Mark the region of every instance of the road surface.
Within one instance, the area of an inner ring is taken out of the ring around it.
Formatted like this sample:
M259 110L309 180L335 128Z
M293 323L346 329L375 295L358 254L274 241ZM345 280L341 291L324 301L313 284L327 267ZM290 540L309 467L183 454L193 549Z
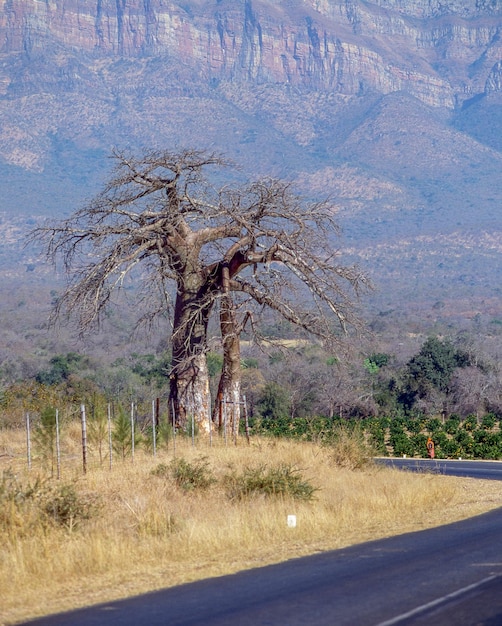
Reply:
M502 508L487 514L454 524L368 543L219 578L211 579L64 614L49 616L30 623L39 626L223 626L393 626L415 626L420 624L498 626L502 625Z
M382 457L375 460L377 463L392 467L414 471L422 471L454 476L496 480L502 480L502 461L443 460L431 459L397 458L386 458Z

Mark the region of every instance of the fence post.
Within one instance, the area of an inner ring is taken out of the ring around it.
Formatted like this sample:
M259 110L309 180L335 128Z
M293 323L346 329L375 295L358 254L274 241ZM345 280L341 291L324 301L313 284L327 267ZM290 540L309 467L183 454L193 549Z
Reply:
M244 394L243 399L243 403L245 422L245 432L248 445L250 442L249 426L248 417L247 404L246 397Z
M30 419L28 411L26 414L26 418L27 448L27 456L28 470L31 470L31 440L30 423Z
M131 402L131 449L132 461L134 464L135 444L135 440L134 419L134 404L135 403Z
M175 416L175 409L174 400L172 400L171 403L172 420L173 440L173 456L175 459L176 455L176 437Z
M81 414L82 436L82 443L83 465L83 472L85 476L87 469L87 433L86 418L85 405L81 403Z
M59 480L61 476L61 465L60 442L59 419L59 412L57 408L55 412L56 430L56 447L57 469L57 480Z
M153 449L153 456L156 457L156 412L155 408L156 408L155 400L152 400L152 427Z
M112 438L111 415L111 406L109 402L107 406L108 429L108 435L109 457L109 468L111 471L112 467Z

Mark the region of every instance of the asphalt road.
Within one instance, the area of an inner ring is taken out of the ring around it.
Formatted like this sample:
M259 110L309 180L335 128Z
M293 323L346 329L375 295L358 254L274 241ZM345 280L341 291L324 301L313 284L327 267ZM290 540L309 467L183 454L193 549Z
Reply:
M431 459L395 458L386 458L382 457L375 460L379 463L391 467L413 471L431 472L446 475L484 479L502 480L502 462L498 461L443 460Z
M161 626L257 626L261 625L294 626L383 626L420 624L498 626L502 625L502 508L472 519L430 530L407 534L219 578L211 579L64 614L54 615L31 622L40 626Z

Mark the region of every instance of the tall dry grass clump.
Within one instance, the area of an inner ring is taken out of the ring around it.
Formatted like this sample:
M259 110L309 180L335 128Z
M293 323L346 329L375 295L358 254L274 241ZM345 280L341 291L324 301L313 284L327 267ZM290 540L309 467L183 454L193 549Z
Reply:
M423 474L402 473L369 464L368 452L356 435L341 433L326 445L271 439L253 439L249 446L243 441L227 446L215 436L211 446L204 440L179 439L176 448L160 449L155 457L138 450L134 458L116 459L110 471L106 458L101 466L97 454L90 454L87 474L83 476L76 433L71 429L59 481L48 476L41 459L34 459L31 473L26 468L23 433L0 430L0 623L11 623L34 616L235 571L459 519L501 504L500 494L488 480L481 499L473 481ZM287 526L288 515L296 515L297 527Z

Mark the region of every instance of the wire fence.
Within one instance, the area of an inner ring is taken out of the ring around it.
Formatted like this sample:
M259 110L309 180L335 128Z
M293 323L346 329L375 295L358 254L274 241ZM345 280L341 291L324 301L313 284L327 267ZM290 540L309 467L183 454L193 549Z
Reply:
M221 397L219 410L214 413L221 415L221 424L214 423L209 414L207 426L198 420L195 415L191 415L183 428L176 425L174 411L168 411L162 416L158 397L151 401L151 414L139 416L137 403L131 402L126 412L123 405L108 403L104 411L93 411L91 416L85 403L79 404L78 417L80 424L80 441L83 475L88 472L90 455L99 456L99 465L103 466L107 457L110 471L117 457L130 457L132 464L139 445L156 457L160 445L164 444L171 445L174 457L176 455L177 439L183 437L184 441L190 440L192 447L205 445L212 447L215 435L224 446L237 445L239 437L243 436L249 445L250 433L248 412L246 399L244 395L238 404ZM26 442L26 460L28 471L33 468L34 450L38 453L38 457L46 460L52 469L52 473L59 481L62 471L62 441L61 430L70 423L76 423L77 410L66 410L66 418L61 420L62 412L57 408L47 410L41 413L26 413L25 418Z

